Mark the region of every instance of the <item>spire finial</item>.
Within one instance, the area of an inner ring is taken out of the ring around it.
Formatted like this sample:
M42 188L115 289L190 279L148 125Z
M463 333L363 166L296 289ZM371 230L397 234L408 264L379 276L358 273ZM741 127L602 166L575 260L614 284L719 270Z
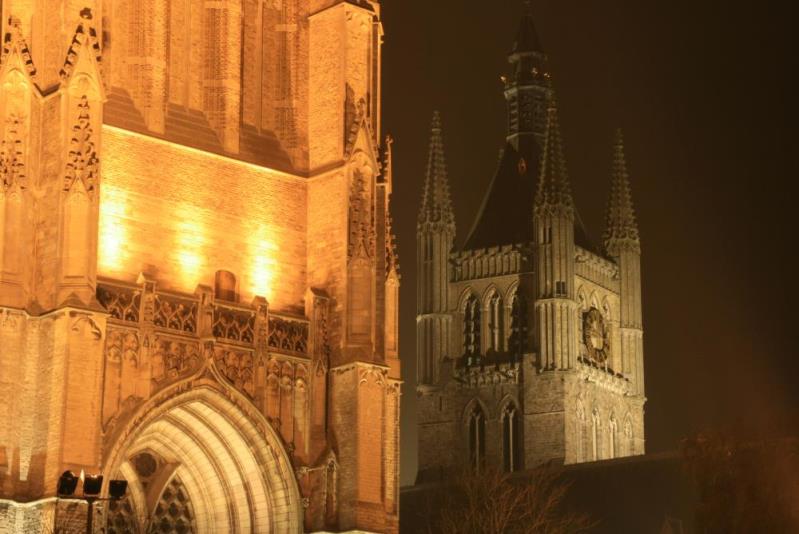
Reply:
M424 185L422 203L418 220L419 225L426 224L442 224L454 233L454 227L455 223L450 196L445 159L444 155L441 114L436 110L433 114L431 126L431 135L427 173Z
M533 13L531 0L523 0L523 11L517 36L511 55L535 52L542 52L539 38L533 22Z
M557 103L553 96L548 109L547 127L543 150L538 188L535 199L535 215L552 214L574 216L574 209L559 123Z
M618 255L623 249L632 250L640 253L640 238L632 200L630 184L625 155L623 134L621 129L617 129L615 135L610 198L608 202L607 215L607 225L604 237L605 246L608 253L612 256Z

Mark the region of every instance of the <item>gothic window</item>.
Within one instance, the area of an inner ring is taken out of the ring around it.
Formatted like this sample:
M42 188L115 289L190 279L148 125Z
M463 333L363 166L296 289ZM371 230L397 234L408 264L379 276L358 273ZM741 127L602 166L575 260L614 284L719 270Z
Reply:
M631 456L635 453L634 440L634 436L632 422L629 416L625 419L624 428L624 436L626 443L627 450L625 455Z
M519 470L521 466L520 435L520 424L518 411L513 405L509 403L504 410L502 416L503 440L503 463L505 472L513 472Z
M479 404L477 402L469 415L468 425L469 435L469 448L470 466L478 471L484 463L485 457L485 416Z
M508 342L509 349L516 358L520 359L525 350L525 341L527 333L526 320L527 322L527 316L526 301L517 291L512 298L511 302L510 319L510 334Z
M611 415L609 423L609 427L608 431L609 435L609 458L613 459L617 457L617 424L616 420L615 415Z
M467 357L475 357L480 355L480 341L481 313L479 301L472 294L466 301L464 309L464 352Z
M591 436L592 440L592 460L595 461L599 460L601 455L599 438L600 436L600 428L601 426L599 412L595 409L592 414L592 432Z
M489 348L496 352L502 351L502 314L503 310L501 297L495 292L490 298L488 304L488 312Z

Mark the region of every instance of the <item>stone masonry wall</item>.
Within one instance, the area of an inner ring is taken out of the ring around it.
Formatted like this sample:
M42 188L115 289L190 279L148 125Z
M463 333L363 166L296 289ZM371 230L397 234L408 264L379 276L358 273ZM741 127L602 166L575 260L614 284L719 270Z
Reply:
M103 276L133 283L140 272L150 273L163 288L191 294L199 283L213 287L215 271L228 270L237 276L240 299L247 304L254 296L263 296L277 309L301 307L306 288L306 182L276 172L109 127L103 127L104 150L100 224L99 273Z

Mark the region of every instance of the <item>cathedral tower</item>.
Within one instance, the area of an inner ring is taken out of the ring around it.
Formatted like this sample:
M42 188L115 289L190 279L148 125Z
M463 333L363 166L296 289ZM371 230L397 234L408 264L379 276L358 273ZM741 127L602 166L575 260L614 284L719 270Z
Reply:
M381 4L376 0L219 0L13 0L1 2L3 41L0 63L0 530L36 533L85 529L86 503L56 498L56 481L65 470L103 475L106 480L128 480L127 498L97 506L96 524L108 533L137 532L149 524L171 532L397 532L398 526L400 348L398 343L399 267L391 221L391 139L381 135Z

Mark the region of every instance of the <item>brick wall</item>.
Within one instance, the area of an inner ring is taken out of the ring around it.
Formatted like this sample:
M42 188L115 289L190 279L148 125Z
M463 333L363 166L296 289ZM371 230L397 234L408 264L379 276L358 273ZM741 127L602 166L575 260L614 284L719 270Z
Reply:
M255 296L265 296L276 309L301 307L306 288L306 182L272 171L109 127L103 127L103 183L101 196L99 270L101 276L133 282L141 271L151 273L161 287L191 294L199 283L212 286L216 270L229 270L237 276L241 301L248 302Z

